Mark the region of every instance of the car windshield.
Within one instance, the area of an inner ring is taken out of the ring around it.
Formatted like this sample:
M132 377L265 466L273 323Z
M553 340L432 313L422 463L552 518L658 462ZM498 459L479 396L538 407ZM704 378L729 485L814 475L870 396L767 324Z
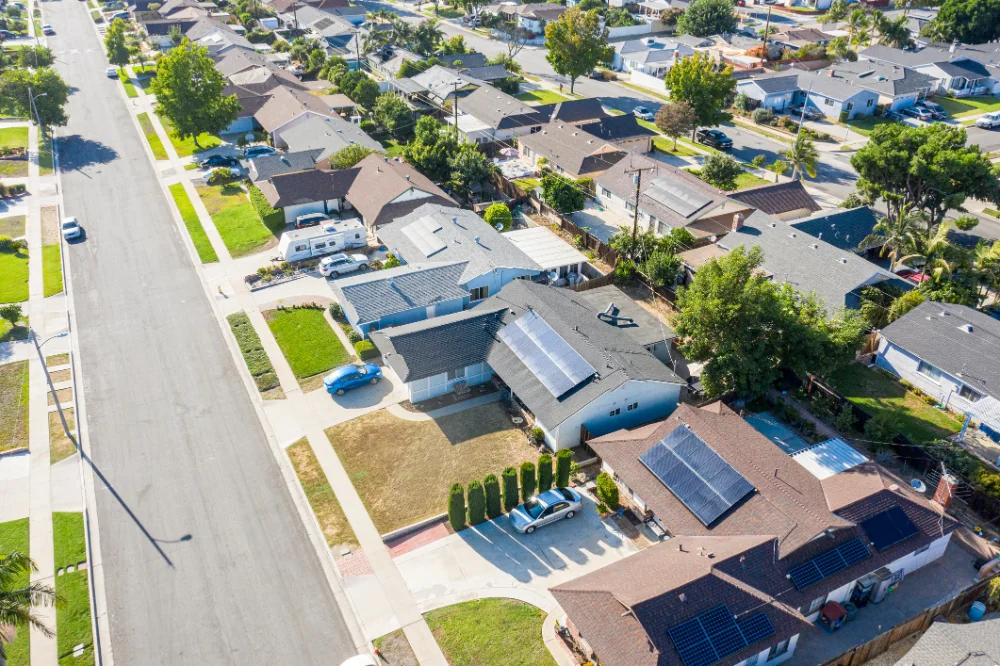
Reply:
M545 508L545 506L533 498L523 505L523 510L533 519L537 519Z
M361 366L356 368L357 373L361 375L363 375L367 374L367 368L363 366Z
M574 501L575 499L569 490L564 488L557 488L556 491L558 493L565 499L570 501Z
M62 228L66 229L72 228L78 225L75 221L68 221L63 223Z

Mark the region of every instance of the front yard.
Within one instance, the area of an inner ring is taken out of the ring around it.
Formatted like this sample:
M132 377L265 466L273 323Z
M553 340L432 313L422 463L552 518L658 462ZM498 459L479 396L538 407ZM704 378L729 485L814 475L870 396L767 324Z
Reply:
M928 404L893 378L879 371L870 369L858 363L853 363L836 371L830 378L831 384L854 404L873 416L882 412L892 413L901 433L917 444L925 443L957 433L961 428L962 423L948 412Z
M464 484L492 473L499 475L505 467L537 459L537 451L528 442L522 431L514 426L498 403L490 403L436 419L424 421L411 421L399 419L386 410L380 410L329 428L327 434L380 533L386 533L445 511L448 490L455 482Z
M28 361L18 361L0 365L0 451L27 446L28 442Z
M28 252L23 250L15 251L0 251L0 303L18 303L28 300L29 294L28 288L29 268Z
M324 310L320 308L299 307L265 311L263 315L286 359L304 391L321 387L323 375L332 369L348 362L352 358L324 316Z
M543 89L535 89L537 90L522 92L514 97L526 103L539 105L550 104L566 101L570 101L572 98L566 95L551 90Z
M5 554L12 552L17 552L30 556L29 543L29 527L27 518L17 520L0 523L0 553ZM14 640L5 646L8 666L28 666L30 662L30 631L26 628L18 628ZM12 581L13 586L20 588L26 586L29 581L29 574L25 572Z
M939 98L937 101L949 114L955 117L961 117L973 115L1000 110L1000 98L993 96L981 96L983 97L955 98Z
M499 598L490 598L457 604L425 613L425 619L451 666L494 666L498 664L515 664L519 666L555 666L555 661L542 640L542 627L546 614L540 609L521 601Z
M189 137L185 139L181 139L174 134L172 123L163 115L157 114L173 145L176 151L180 157L187 157L199 152L206 151L221 145L222 140L217 136L204 133L198 136L198 144L197 148L193 137Z
M227 248L234 259L277 246L277 237L285 227L283 219L271 229L266 226L250 202L246 194L237 183L223 185L198 186L197 190Z
M849 124L849 129L864 136L869 136L876 126L883 124L898 122L882 116L872 116L862 116L851 120Z
M0 148L5 149L28 148L28 127L10 127L8 128L0 128ZM0 161L0 177L24 177L28 175L28 161L24 159L5 159Z

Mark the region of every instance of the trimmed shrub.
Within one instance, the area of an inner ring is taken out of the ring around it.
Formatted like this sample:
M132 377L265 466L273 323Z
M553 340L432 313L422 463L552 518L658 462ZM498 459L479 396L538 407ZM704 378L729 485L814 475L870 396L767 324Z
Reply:
M467 492L468 498L468 517L470 525L476 525L486 521L486 501L484 489L482 484L479 480L474 480L469 483Z
M513 467L507 467L502 473L502 491L503 507L505 512L509 512L517 506L519 502L517 470Z
M211 173L207 180L208 185L213 185L228 182L234 179L235 176L233 170L227 167L220 167L211 172Z
M759 124L770 124L774 117L773 110L766 108L758 108L752 112L751 116L754 123Z
M489 519L497 518L502 512L501 493L499 481L495 474L490 474L485 477L483 484L485 493L486 510L486 514Z
M353 328L346 332L349 341L352 345L359 342L363 340L362 336L356 331Z
M556 453L556 459L555 482L556 487L568 487L571 473L572 451L568 449L563 449Z
M866 422L864 429L865 436L872 448L878 451L889 447L892 442L900 433L899 427L893 415L888 412L880 412Z
M357 342L353 345L358 358L362 361L367 361L371 359L379 357L380 353L374 344L371 340L362 340Z
M597 494L601 501L612 511L617 511L619 507L619 490L613 478L606 472L602 472L596 479L596 486Z
M539 457L537 470L538 480L538 492L546 492L552 488L553 476L552 457L549 453L544 453Z
M536 469L533 463L526 461L521 464L520 469L520 477L521 497L523 502L528 501L535 494L536 488Z
M280 211L271 207L267 200L258 187L254 185L249 185L248 190L249 198L261 220L266 220Z
M842 406L840 411L835 418L833 423L835 428L842 433L848 433L853 429L856 423L856 418L853 412L851 405L845 402Z
M544 443L545 439L544 434L544 429L537 427L532 428L529 434L532 443L536 445L540 445Z
M512 223L512 215L507 205L503 203L494 203L484 212L484 220L494 228L499 224L501 227L499 231L504 232L509 231Z
M466 525L466 508L464 490L461 484L456 483L450 488L448 507L448 515L450 524L455 531L461 530Z
M329 312L331 316L334 320L338 320L342 318L343 314L342 308L339 304L334 302L329 305Z

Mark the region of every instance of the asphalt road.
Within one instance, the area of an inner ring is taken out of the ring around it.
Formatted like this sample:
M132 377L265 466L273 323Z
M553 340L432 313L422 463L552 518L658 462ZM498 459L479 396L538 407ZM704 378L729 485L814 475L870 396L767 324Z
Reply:
M58 140L66 214L78 216L87 236L69 249L89 436L95 468L106 482L95 480L113 659L120 666L196 664L310 664L335 666L354 653L351 639L317 557L298 514L175 224L117 83L105 77L106 62L85 3L65 0L45 3L46 18L57 32L48 42L58 56L57 68L74 90L68 109L70 121Z

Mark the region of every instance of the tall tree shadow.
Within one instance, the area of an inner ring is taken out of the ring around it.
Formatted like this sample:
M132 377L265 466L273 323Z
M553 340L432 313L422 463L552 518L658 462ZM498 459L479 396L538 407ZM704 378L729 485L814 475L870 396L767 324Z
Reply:
M59 166L64 171L81 169L89 166L107 164L118 158L118 153L110 147L100 142L85 138L79 135L57 137L56 143L59 159Z

